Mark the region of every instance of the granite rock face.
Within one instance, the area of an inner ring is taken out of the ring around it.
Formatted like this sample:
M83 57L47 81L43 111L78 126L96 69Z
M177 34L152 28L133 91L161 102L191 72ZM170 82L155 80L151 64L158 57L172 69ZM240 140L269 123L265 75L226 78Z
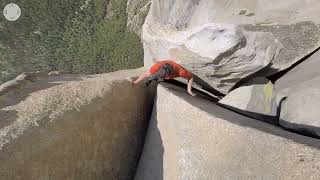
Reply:
M11 91L0 97L0 179L5 180L64 179L133 179L140 156L148 122L152 108L155 90L153 85L146 88L143 84L131 87L125 77L139 75L143 69L138 70L127 70L106 74L86 76L82 75L72 75L52 76L45 80L29 83L16 91Z
M308 81L300 85L296 90L289 93L284 101L283 100L280 116L280 125L293 130L306 134L306 132L315 136L320 137L320 113L319 109L320 105L320 75L319 77Z
M152 65L152 58L165 59L175 58L181 64L222 93L227 94L240 80L249 76L259 76L264 77L286 69L307 55L320 46L319 36L320 32L319 27L319 20L316 15L320 8L320 2L303 0L301 1L291 1L287 0L279 2L275 0L267 1L250 0L230 1L226 2L221 0L166 0L162 1L152 0L152 4L144 25L142 33L145 56L145 66Z
M186 93L184 88L177 87L173 85L163 83L158 86L156 100L143 151L135 178L136 180L163 179L276 179L286 179L290 180L311 179L320 179L320 140L307 137L286 131L276 126L249 118L233 112L221 107L201 96L195 97L191 97Z
M268 79L264 78L255 78L242 86L233 90L220 100L219 103L227 107L244 114L257 119L270 122L276 124L277 122L276 118L277 114L277 110L276 93L272 83Z
M127 16L127 26L129 29L130 30L140 36L141 36L142 26L144 23L146 17L150 8L151 2L151 0L128 0L127 3L127 10L126 8Z
M312 55L303 62L291 70L278 80L275 85L278 91L277 100L279 105L281 105L280 121L280 125L287 128L298 132L315 136L320 137L320 114L319 110L320 94L320 74L319 70L320 64L320 51L318 50Z
M170 56L179 60L185 67L221 92L225 94L240 80L260 70L270 64L274 57L279 54L281 47L281 43L277 42L271 33L255 32L245 32L234 26L227 26L212 24L207 24L185 32L186 38L179 40L178 44L182 44L176 48L170 48L168 51Z
M320 73L319 69L320 63L320 49L316 51L308 57L301 63L296 66L277 80L275 84L275 86L279 92L281 96L284 96L288 94L288 92L296 90L295 88L298 85L315 78L320 77Z

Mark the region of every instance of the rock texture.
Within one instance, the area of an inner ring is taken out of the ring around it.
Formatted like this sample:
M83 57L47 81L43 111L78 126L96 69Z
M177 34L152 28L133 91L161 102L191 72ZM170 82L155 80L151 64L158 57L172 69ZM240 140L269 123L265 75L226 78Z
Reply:
M0 96L1 96L9 92L15 90L19 90L17 89L22 88L30 82L33 82L39 79L42 79L48 77L48 74L43 72L37 72L35 73L23 73L18 76L14 79L5 83L1 84L0 87Z
M276 81L275 86L276 88L279 92L283 96L287 95L288 92L294 90L294 88L298 85L303 83L309 80L316 78L320 76L319 65L320 67L320 49L318 49L312 54L308 57L302 62L285 74L280 78Z
M319 50L308 58L302 63L297 66L282 77L276 82L276 87L280 93L277 95L278 103L282 102L281 105L280 121L280 125L290 129L301 133L308 134L320 137L320 114L319 110L320 94L320 74L319 70L320 64L320 52Z
M151 0L128 0L127 3L127 27L133 32L140 36L141 36L142 26L144 23L146 17L150 8L151 2Z
M178 44L184 44L176 48L170 48L168 51L170 56L177 59L188 69L221 92L225 94L240 80L262 69L270 64L276 55L278 55L282 45L269 33L253 32L243 32L238 28L234 26L224 27L225 25L207 24L202 26L198 27L193 30L184 32L186 36L179 40Z
M232 89L232 87L242 79L252 75L258 75L264 77L276 73L289 67L307 55L320 46L319 35L320 35L319 20L316 15L320 8L320 2L315 0L291 1L287 0L280 3L275 0L268 1L250 0L231 1L211 0L166 0L162 1L152 0L152 4L150 10L143 27L143 39L145 54L145 66L149 66L152 62L153 57L161 59L174 58L178 59L180 63L220 92L226 94Z
M132 87L125 78L141 73L143 69L121 71L108 74L85 76L68 75L50 77L46 80L31 83L21 90L13 91L0 97L0 180L15 180L22 179L26 180L45 179L132 179L138 162L141 151L149 117L147 112L151 112L155 89L153 85L146 89L143 84Z
M249 118L240 115L220 107L204 98L200 96L196 97L189 96L185 91L185 89L166 84L162 84L158 86L156 103L155 103L146 141L135 179L140 180L159 179L272 179L286 179L290 180L311 179L320 179L320 141L315 139L302 136L289 132L283 130L275 126Z
M277 110L276 93L272 83L268 79L264 78L255 78L242 86L232 91L220 100L219 103L231 109L260 120L265 121L271 122L276 124L277 122L276 118L277 114Z
M282 107L280 115L280 124L285 127L294 130L301 132L305 134L308 133L316 136L320 138L320 113L319 109L320 95L320 77L308 81L298 86L300 88L293 92L288 95L286 100L282 103Z

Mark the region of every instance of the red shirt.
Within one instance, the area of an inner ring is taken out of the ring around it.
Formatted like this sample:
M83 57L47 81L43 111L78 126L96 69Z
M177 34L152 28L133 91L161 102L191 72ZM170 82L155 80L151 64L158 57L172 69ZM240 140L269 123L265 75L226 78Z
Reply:
M174 62L169 60L164 60L166 61L161 61L157 62L149 68L149 72L152 74L153 74L159 70L160 66L166 63L172 65L173 69L173 70L169 76L164 79L170 79L178 77L189 78L191 78L191 73L180 65Z

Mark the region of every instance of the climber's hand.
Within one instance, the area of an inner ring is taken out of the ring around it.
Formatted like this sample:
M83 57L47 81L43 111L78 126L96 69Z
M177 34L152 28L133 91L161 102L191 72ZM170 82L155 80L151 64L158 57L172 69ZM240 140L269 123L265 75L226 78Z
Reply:
M132 78L127 78L128 81L130 85L133 85L131 86L135 85L135 84Z

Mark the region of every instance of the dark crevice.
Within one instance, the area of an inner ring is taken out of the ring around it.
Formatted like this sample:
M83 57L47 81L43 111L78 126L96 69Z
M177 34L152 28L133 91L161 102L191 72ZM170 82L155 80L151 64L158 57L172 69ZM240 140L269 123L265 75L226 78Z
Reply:
M163 142L161 136L160 130L158 128L157 123L158 125L157 112L157 96L156 94L154 101L154 103L152 113L150 117L150 120L148 124L148 129L146 134L144 143L143 147L143 151L140 157L139 164L136 170L134 179L145 179L144 177L149 175L152 174L152 179L155 180L163 180L163 159L164 149Z
M280 127L285 130L288 131L299 134L305 136L311 137L313 138L320 139L319 135L312 131L312 129L320 129L319 127L312 126L308 125L292 123L285 121L283 121L280 117L280 115L282 104L287 98L288 97L285 97L280 100L277 113L278 122ZM282 124L286 124L287 126L292 127L294 126L296 128L292 129L288 128L280 125L280 123Z
M150 109L149 108L147 113L146 111L146 116L147 122L146 122L144 130L142 136L143 138L139 147L141 147L141 149L139 149L138 156L139 158L134 168L135 170L133 174L134 174L135 177L137 171L138 171L140 161L143 161L141 160L142 156L144 147L147 139L147 135L149 130L148 130L150 126L151 119L153 114L156 113L155 111L157 91L157 84L154 82L152 82L148 87L148 91L151 91L151 95L150 95L153 99L150 103L148 107L152 107ZM134 179L133 177L132 179Z
M320 128L312 126L305 125L292 123L286 122L288 121L282 121L280 118L279 122L280 120L281 122L286 124L290 126L295 126L295 129L291 129L281 126L284 130L288 131L305 136L314 138L316 139L320 139L318 134L314 133L316 132L311 131L311 129L315 129L319 130ZM299 127L299 128L296 127L300 126Z
M195 88L192 88L193 91L196 92L197 95L200 95L212 101L213 102L218 102L219 100L218 96L213 96L208 93L204 91L201 91ZM168 80L166 80L163 82L170 84L183 88L186 90L186 94L187 92L187 85L185 83L172 79Z
M308 59L319 50L320 50L320 47L317 48L317 49L313 51L309 54L300 60L293 64L293 65L286 69L269 76L265 77L268 79L274 84L275 82L286 74L293 69L303 62ZM231 91L237 88L242 86L244 84L248 82L254 78L262 76L262 73L260 72L265 72L268 70L272 69L272 64L269 64L269 65L256 72L245 78L244 78L236 83L230 90Z
M320 47L318 47L318 48L300 60L295 63L290 67L285 70L279 72L274 74L267 77L269 79L274 83L279 79L289 72L289 71L293 69L297 66L303 62L308 59L319 50L320 50Z
M269 64L269 65L263 68L259 71L248 76L238 81L229 91L229 92L240 87L249 82L255 78L259 77L263 77L256 74L261 73L259 72L263 71L267 69L270 69L271 68L271 64ZM268 77L265 78L269 79Z
M217 105L224 108L236 113L240 114L246 117L252 118L259 121L271 124L278 126L278 118L276 116L272 116L264 114L257 113L253 112L247 111L240 109L227 105L222 104L217 102Z

